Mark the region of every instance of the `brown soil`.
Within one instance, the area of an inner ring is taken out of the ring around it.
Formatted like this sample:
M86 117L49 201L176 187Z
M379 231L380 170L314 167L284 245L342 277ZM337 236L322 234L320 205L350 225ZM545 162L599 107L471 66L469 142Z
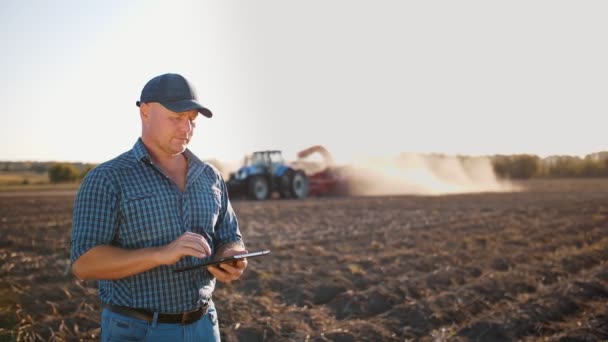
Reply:
M222 336L225 341L401 341L411 339L425 341L455 340L460 341L596 341L608 338L608 180L526 181L529 190L521 193L492 193L427 197L411 196L333 198L262 202L238 201L233 202L249 250L271 249L272 256L252 259L242 279L230 285L219 285L214 297L219 312ZM76 281L69 271L69 240L74 196L59 193L52 196L36 194L0 197L0 273L0 340L97 340L99 335L100 306L94 281Z

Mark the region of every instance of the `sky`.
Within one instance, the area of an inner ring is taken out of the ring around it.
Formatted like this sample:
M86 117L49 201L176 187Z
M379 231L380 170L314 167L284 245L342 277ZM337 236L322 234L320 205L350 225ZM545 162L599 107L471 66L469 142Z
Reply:
M365 156L394 155L404 152L479 155L529 153L544 156L558 154L583 155L608 149L608 87L607 2L603 1L319 1L260 0L256 1L68 1L0 0L0 105L0 160L76 161L100 163L130 149L141 133L139 113L135 104L146 81L167 71L184 75L196 88L200 102L214 112L213 119L200 118L189 148L203 159L240 160L244 154L263 149L280 149L289 160L300 150L318 144L326 146L339 162Z

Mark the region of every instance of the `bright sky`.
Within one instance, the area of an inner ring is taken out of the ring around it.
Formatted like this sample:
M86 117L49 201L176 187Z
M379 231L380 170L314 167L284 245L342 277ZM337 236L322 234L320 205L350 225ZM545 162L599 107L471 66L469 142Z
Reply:
M136 102L145 83L154 76L168 72L182 73L196 86L200 101L214 112L212 120L201 117L190 148L203 159L240 160L243 154L259 149L282 149L289 160L300 149L323 143L340 161L367 155L394 155L400 152L432 152L475 155L524 153L581 155L608 149L608 46L606 42L608 1L326 1L318 0L298 1L271 0L244 1L37 1L4 0L0 2L0 100L2 105L0 131L0 160L53 160L101 162L130 149L141 132Z

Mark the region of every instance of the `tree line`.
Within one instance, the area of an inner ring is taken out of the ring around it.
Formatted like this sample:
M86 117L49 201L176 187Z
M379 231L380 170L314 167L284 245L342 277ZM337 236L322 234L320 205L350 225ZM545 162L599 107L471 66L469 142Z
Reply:
M608 150L580 157L565 155L541 158L533 154L499 155L490 156L491 163L496 174L499 178L514 179L545 178L575 178L608 177ZM75 182L81 181L88 172L96 166L96 164L60 162L0 162L0 171L18 172L27 171L42 173L48 173L50 183ZM207 160L222 171L222 164L217 159ZM460 156L462 160L470 157Z
M49 180L52 183L57 183L72 182L81 181L86 175L89 171L93 169L96 165L92 164L87 164L80 168L75 165L71 163L54 163L50 165L48 172Z
M608 151L604 151L582 157L564 155L560 156L551 156L543 158L535 155L528 154L506 155L496 155L489 157L495 173L499 178L512 179L547 178L577 178L608 177ZM79 167L75 165L67 163L56 163L51 165L49 172L49 178L51 182L79 181L96 165L88 164L84 164ZM214 159L207 161L218 167L222 171L222 164L218 161Z
M496 155L491 158L492 164L495 172L498 177L512 179L547 178L579 178L608 177L608 151L604 151L588 155L584 157L570 156L566 155L560 156L550 156L545 158L541 158L535 155L526 154L512 155Z

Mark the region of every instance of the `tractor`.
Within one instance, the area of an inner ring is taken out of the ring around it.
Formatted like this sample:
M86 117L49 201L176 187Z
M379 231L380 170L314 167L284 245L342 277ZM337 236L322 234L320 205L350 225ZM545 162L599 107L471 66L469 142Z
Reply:
M264 200L270 198L274 193L278 193L281 198L293 198L297 199L306 198L309 192L309 183L306 174L302 171L286 165L280 150L269 150L267 151L256 151L250 156L246 157L242 167L236 172L230 174L227 185L230 196L244 196L256 200Z

